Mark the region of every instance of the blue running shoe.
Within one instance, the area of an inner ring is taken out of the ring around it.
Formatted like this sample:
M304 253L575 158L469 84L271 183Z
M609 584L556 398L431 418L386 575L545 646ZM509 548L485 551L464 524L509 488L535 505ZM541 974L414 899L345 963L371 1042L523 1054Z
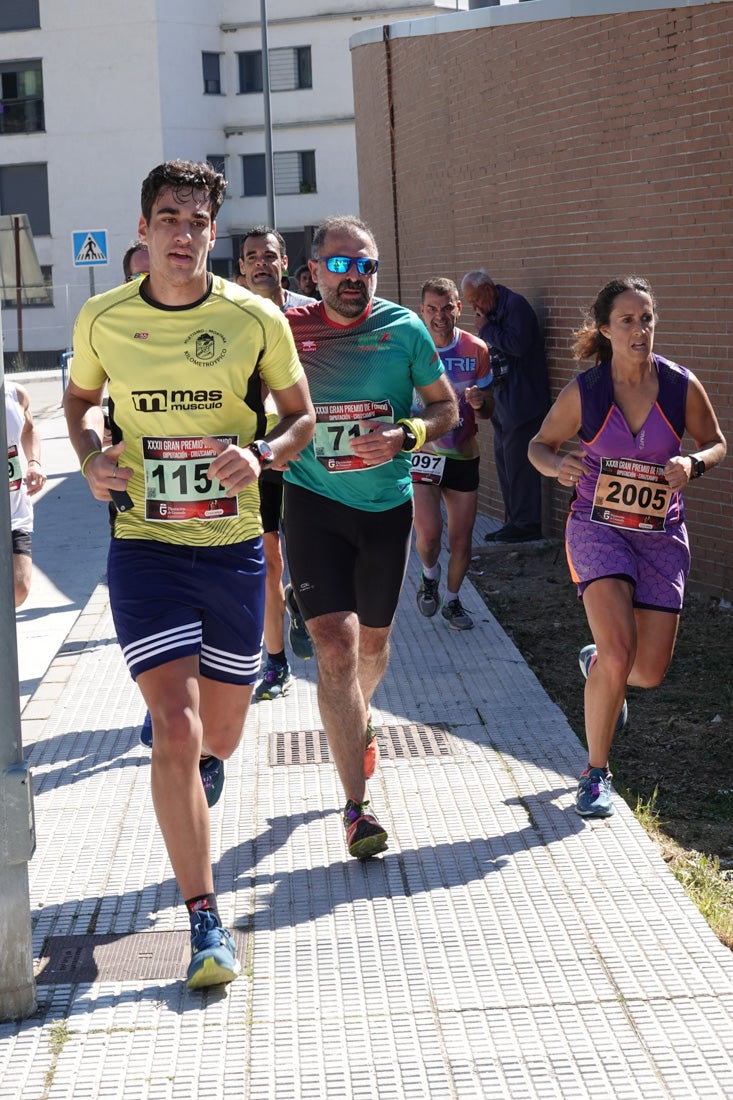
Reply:
M153 732L151 716L149 710L146 710L145 716L140 731L139 738L142 744L148 748L152 748L153 742Z
M254 690L253 698L256 703L262 700L275 700L287 692L291 676L289 663L279 664L268 657L264 670L263 677Z
M586 680L597 655L597 647L593 644L589 644L581 649L579 655L579 663L581 671ZM628 708L626 699L624 699L620 713L616 723L615 730L616 733L620 732L626 725L628 720Z
M202 910L195 925L191 938L192 957L187 972L187 987L192 990L227 983L237 978L241 970L241 966L235 956L235 942L230 932L222 927L217 917L208 910Z
M296 598L291 584L287 584L285 591L286 608L290 621L288 635L289 644L295 656L303 660L307 660L313 657L313 644L304 621L298 607Z
M224 765L223 761L213 756L202 757L199 765L199 769L208 807L213 807L219 800L224 786Z
M611 798L611 773L597 768L588 768L579 778L576 800L575 809L578 814L585 817L598 817L605 818L613 815L615 811Z

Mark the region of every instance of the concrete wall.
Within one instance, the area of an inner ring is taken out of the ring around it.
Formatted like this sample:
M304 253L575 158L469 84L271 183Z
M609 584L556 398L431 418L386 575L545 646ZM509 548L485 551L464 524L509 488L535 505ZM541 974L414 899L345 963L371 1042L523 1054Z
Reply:
M392 26L388 42L363 34L352 40L361 213L374 228L381 248L380 293L414 307L422 280L435 273L458 279L472 267L485 266L495 278L530 298L546 330L553 395L576 373L569 336L602 285L615 274L633 272L649 277L661 308L655 350L695 370L705 386L731 444L733 316L731 312L733 163L731 157L733 6L730 2L625 10L613 2L575 3L532 2ZM693 546L693 579L713 591L732 596L733 457L687 491L686 505ZM482 510L503 517L491 454L491 428L483 427ZM547 532L561 534L568 503L567 491L546 480Z

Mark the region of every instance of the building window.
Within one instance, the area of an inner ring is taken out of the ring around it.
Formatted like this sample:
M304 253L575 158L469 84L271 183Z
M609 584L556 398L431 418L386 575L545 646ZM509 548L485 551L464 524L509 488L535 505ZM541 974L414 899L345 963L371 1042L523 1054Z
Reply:
M40 59L0 63L0 133L30 133L45 130L42 71Z
M272 92L312 88L311 50L310 46L271 49L269 52L270 88ZM239 94L263 92L262 51L238 52L239 80Z
M6 32L18 30L35 29L40 27L39 0L0 0L0 32Z
M47 165L43 163L0 166L0 214L10 214L27 213L33 236L46 236L50 234L50 221L47 172Z
M266 195L266 162L264 154L242 155L242 163L243 185L242 196L247 197L262 196Z
M278 153L274 154L274 177L275 193L280 195L316 192L315 152L311 150Z
M204 94L208 94L217 95L221 94L220 57L219 53L207 52L202 52L202 62Z
M238 52L239 84L239 94L245 94L263 92L262 55L261 51Z
M274 191L279 195L316 193L315 151L304 151L282 152L273 154ZM243 197L266 196L266 163L264 154L242 155L243 181Z

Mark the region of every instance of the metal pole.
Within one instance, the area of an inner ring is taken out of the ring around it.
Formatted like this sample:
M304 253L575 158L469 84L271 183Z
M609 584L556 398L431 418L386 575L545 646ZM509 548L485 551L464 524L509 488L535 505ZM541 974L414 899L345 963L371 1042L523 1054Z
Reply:
M267 18L267 0L260 0L261 18L261 38L264 114L267 215L268 225L277 229L275 209L274 175L272 141L272 132L270 92L269 54L268 41Z
M34 849L33 813L29 771L23 760L19 698L19 684L9 496L7 479L0 493L0 535L0 945L0 1019L7 1021L30 1016L36 1008L27 863ZM5 410L5 383L0 321L0 400L4 414L0 418L0 454L7 454L7 436Z
M20 220L17 216L13 216L13 234L15 254L16 301L18 354L21 358L24 350L23 345L22 310L22 286L20 252Z
M90 266L88 270L89 272L89 294L92 298L95 294L95 290L94 267Z

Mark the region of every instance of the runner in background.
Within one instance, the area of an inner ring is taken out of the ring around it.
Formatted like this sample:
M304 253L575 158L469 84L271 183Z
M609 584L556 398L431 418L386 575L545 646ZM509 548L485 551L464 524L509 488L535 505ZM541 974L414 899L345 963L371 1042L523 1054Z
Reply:
M426 444L420 451L413 453L412 474L414 493L416 548L422 562L421 582L417 594L417 607L426 618L435 615L440 605L439 584L441 573L439 562L443 528L441 499L445 505L447 519L449 555L446 593L441 615L453 630L473 629L474 622L461 604L459 591L470 564L473 529L476 517L479 479L479 454L476 418L489 419L495 406L491 386L493 379L488 348L483 340L456 327L462 309L457 287L451 279L435 278L425 282L421 289L420 313L433 340L458 401L459 417L458 425L442 437ZM421 403L418 399L413 407L413 415L420 415Z

